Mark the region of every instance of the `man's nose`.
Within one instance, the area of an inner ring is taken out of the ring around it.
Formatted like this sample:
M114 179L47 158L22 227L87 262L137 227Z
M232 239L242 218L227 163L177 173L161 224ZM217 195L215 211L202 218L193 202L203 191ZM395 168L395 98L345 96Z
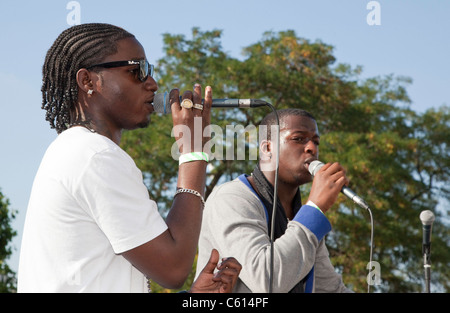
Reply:
M150 90L148 91L156 92L158 90L158 86L154 78L150 76L149 76L145 82L145 89Z
M314 141L312 140L310 140L306 143L305 148L305 152L313 155L317 155L318 151L318 147Z

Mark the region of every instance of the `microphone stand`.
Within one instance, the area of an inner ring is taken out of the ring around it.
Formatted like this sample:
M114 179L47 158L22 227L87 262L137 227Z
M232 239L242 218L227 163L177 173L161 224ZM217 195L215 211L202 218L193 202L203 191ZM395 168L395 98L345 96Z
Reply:
M424 245L423 248L424 269L425 289L425 293L430 293L431 272L431 267L430 250L430 246L428 245Z
M429 210L421 211L420 217L423 227L423 235L422 248L424 267L425 289L425 293L430 293L431 273L431 233L432 225L435 219L433 212Z

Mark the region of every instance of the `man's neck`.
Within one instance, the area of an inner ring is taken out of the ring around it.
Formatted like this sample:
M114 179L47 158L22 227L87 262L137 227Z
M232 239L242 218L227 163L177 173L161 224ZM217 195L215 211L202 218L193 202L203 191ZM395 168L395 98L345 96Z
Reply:
M294 211L292 206L294 198L298 190L298 186L294 186L287 184L279 179L278 180L277 193L277 197L279 198L282 205L285 210L286 215L290 220L294 218L293 213ZM269 182L275 187L275 171L262 171L262 172ZM255 190L255 186L253 182L253 178L249 176L249 180Z

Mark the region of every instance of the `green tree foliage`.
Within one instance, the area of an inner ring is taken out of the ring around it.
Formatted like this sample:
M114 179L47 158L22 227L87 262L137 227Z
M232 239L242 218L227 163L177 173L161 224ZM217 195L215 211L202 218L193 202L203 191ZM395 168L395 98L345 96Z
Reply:
M433 227L432 270L432 282L437 291L450 291L450 262L448 209L442 204L449 203L450 190L448 186L449 170L450 109L446 105L420 114L411 110L406 88L412 82L408 78L391 75L366 79L361 78L362 68L336 63L332 46L318 41L314 42L298 37L294 31L266 32L260 41L244 48L242 59L233 58L223 51L220 40L222 32L218 30L203 32L194 27L191 40L182 35L164 34L164 49L166 56L159 61L157 75L161 92L177 87L181 90L190 89L195 82L213 86L213 98L259 98L268 101L278 109L292 107L303 108L316 116L321 134L320 159L326 162L338 161L346 168L353 189L364 197L371 207L374 219L374 261L380 262L382 285L374 286L372 290L384 292L419 292L423 290L421 243L422 230L419 215L422 210L432 210L437 217ZM341 195L336 206L327 214L333 226L333 232L326 238L332 262L343 275L345 283L356 291L363 292L367 291L367 282L370 241L370 225L369 214ZM143 171L151 197L158 202L163 214L170 208L175 187L178 164L172 159L171 150L174 140L171 136L171 116L154 116L152 125L147 129L125 133L122 145L132 156ZM207 196L218 183L230 180L242 173L249 173L255 164L254 160L239 161L216 159L208 167ZM225 129L227 125L257 125L270 110L265 108L257 109L213 110L212 123ZM306 200L310 185L300 187Z
M9 200L5 197L0 190L0 293L10 292L14 292L16 289L16 281L15 274L9 267L5 262L8 259L12 252L11 248L9 244L14 236L16 236L16 231L13 230L10 225L11 221L15 218L15 213L17 212L12 211L8 208L9 204Z

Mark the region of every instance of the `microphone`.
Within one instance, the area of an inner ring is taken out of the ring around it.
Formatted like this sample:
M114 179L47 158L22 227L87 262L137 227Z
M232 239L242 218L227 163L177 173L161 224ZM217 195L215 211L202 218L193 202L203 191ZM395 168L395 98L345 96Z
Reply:
M431 265L430 257L431 253L431 231L432 225L435 219L433 212L429 210L421 211L420 217L423 227L423 238L422 247L424 263L424 273L426 292L429 293L430 291L430 285L431 275L430 271Z
M225 108L240 108L259 107L268 105L268 103L262 100L256 99L212 99L212 107ZM168 114L171 113L171 105L169 102L169 94L166 92L162 93L156 93L153 103L154 111L158 113ZM180 97L180 103L181 101L181 95ZM202 99L202 103L205 101Z
M363 199L359 197L356 193L349 188L345 186L343 186L341 192L361 207L365 209L369 210L369 207ZM312 162L311 162L308 168L308 169L312 176L315 176L316 174L324 164L320 161L316 160Z
M421 212L420 217L423 227L423 254L430 254L431 244L431 231L432 225L435 219L433 212L429 210L426 210Z

